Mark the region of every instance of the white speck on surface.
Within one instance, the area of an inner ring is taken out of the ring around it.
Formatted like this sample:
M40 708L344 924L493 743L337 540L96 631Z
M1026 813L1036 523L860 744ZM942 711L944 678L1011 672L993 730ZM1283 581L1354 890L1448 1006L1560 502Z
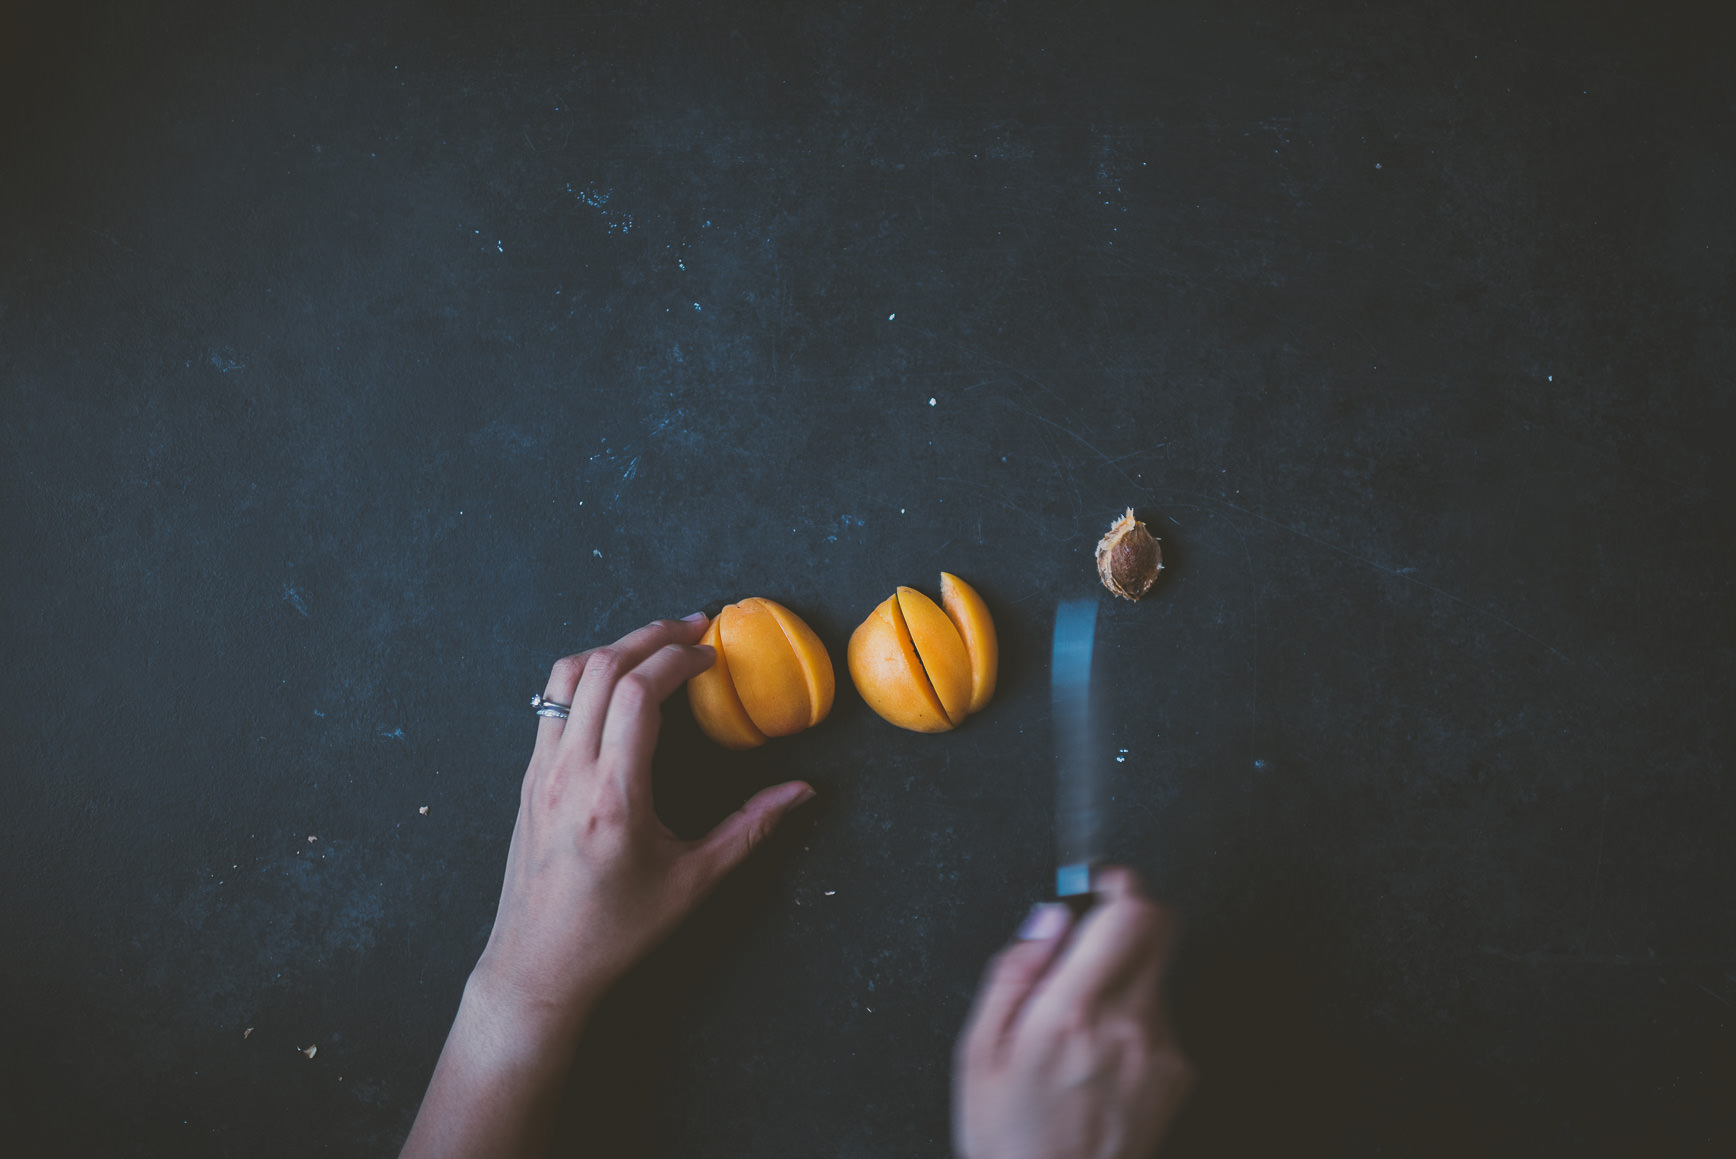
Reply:
M243 1035L244 1040L250 1037L254 1031L255 1027L249 1027L244 1030Z
M890 313L888 316L888 322L896 319L896 313Z
M693 302L692 305L693 310L697 312L702 310L701 304L697 302Z
M314 835L309 835L307 838L307 842L311 844L312 843L317 842L318 838Z
M825 891L825 896L834 896L837 892L834 890Z
M426 816L429 814L429 806L425 805L418 808L419 815Z
M935 397L930 397L927 404L931 407L935 407L937 405L937 401Z
M504 253L503 244L500 240L497 240L497 251L503 253Z
M1553 381L1553 377L1554 376L1551 375L1547 376L1546 375L1547 381L1551 382Z
M598 549L593 548L592 553L594 557L599 559L603 558L602 552Z
M311 1045L306 1048L298 1048L299 1053L301 1053L311 1060L317 1055L318 1049L317 1045Z
M1267 767L1268 762L1263 759L1257 759L1253 762L1256 769L1263 769Z
M900 508L900 514L905 514L905 508Z
M1127 759L1125 755L1119 755L1115 758L1117 763L1125 763Z
M1383 166L1377 162L1374 166L1375 170L1380 170Z
M286 583L282 587L282 598L291 603L295 610L304 617L309 617L310 614L299 592L292 586Z

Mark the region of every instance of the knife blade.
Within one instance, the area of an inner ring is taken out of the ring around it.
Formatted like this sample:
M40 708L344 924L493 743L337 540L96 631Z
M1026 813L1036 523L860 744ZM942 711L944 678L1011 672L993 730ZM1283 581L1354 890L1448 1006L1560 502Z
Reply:
M1094 755L1090 685L1097 603L1091 599L1063 600L1057 607L1052 646L1052 716L1057 760L1056 801L1057 872L1056 895L1060 898L1082 897L1091 894L1093 865L1101 859L1102 799L1102 774Z

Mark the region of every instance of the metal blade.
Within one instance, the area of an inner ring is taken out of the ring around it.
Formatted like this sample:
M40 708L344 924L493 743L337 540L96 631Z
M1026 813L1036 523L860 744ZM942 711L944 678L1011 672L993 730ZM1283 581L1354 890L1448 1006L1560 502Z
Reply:
M1079 896L1091 893L1091 867L1102 855L1099 847L1102 822L1102 773L1094 756L1090 685L1097 603L1092 600L1068 600L1058 606L1054 629L1052 659L1052 710L1057 758L1057 897Z

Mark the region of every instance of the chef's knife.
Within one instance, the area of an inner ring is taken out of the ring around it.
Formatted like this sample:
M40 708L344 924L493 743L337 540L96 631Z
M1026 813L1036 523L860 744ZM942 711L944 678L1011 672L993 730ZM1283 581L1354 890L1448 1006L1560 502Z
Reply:
M1057 761L1057 862L1056 895L1060 898L1087 898L1092 890L1092 869L1101 856L1102 800L1102 774L1093 755L1094 734L1091 719L1090 679L1097 605L1093 599L1061 601L1056 613L1052 653L1052 712Z

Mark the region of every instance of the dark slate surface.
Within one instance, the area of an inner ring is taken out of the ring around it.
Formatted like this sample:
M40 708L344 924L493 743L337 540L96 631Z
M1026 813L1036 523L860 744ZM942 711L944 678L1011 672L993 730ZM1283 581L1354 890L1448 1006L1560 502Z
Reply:
M6 6L0 216L4 664L0 850L5 1046L0 1131L39 1154L378 1156L402 1139L489 921L533 724L523 704L555 657L660 616L763 593L806 615L833 649L891 588L957 570L985 591L1006 644L1002 692L988 712L943 738L894 731L845 687L825 727L741 759L707 748L677 704L658 782L667 817L691 829L756 783L808 775L824 800L606 1013L575 1082L574 1129L659 1156L943 1155L949 1048L982 963L1044 886L1049 836L1045 635L1056 598L1092 591L1091 544L1125 504L1163 533L1172 571L1145 604L1103 603L1118 850L1190 915L1175 995L1205 1082L1170 1154L1728 1154L1736 1144L1736 872L1732 865L1732 389L1736 114L1722 22L1688 6L1378 4L1319 9L1249 1L1175 4L432 6Z

